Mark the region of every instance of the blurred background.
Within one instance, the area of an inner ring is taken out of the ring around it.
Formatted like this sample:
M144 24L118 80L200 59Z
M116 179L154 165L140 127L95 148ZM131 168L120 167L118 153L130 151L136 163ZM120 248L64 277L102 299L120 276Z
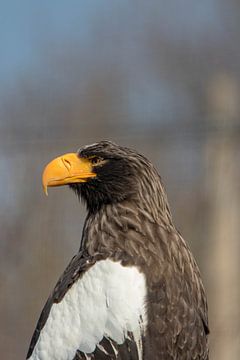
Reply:
M86 212L84 208L67 188L51 189L48 199L44 196L41 185L41 175L44 165L55 156L74 151L83 145L105 139L135 148L151 159L159 170L167 190L176 225L190 245L200 267L208 296L211 334L211 360L236 360L240 358L240 291L239 270L240 250L239 242L240 172L240 2L236 0L166 1L159 0L117 1L20 1L13 0L0 3L0 234L0 338L1 358L5 360L24 359L38 316L52 288L79 246L82 227Z

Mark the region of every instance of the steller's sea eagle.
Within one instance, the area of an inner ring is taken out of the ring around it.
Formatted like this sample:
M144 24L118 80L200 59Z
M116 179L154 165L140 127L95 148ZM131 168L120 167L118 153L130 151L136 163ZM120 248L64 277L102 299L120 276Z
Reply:
M50 295L38 321L26 359L37 360L74 360L91 359L106 360L110 359L131 360L208 360L208 322L206 298L198 267L186 243L174 226L166 195L158 173L150 161L136 152L108 141L102 141L97 143L80 148L77 153L66 154L55 159L48 164L43 173L43 186L46 193L48 187L68 184L85 203L88 211L82 234L80 250L73 258Z

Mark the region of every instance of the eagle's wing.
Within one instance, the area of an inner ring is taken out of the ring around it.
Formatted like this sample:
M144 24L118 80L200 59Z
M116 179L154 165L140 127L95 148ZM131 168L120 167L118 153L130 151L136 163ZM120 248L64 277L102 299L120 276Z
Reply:
M208 340L207 336L209 332L208 323L206 298L199 270L193 256L181 235L176 231L159 226L154 230L153 226L151 230L159 240L159 252L156 252L156 261L151 264L150 283L148 290L148 300L150 305L148 309L148 323L150 324L145 341L145 355L147 359L155 360L162 359L170 360L175 359L185 359L208 360ZM157 274L157 278L155 280L155 274Z
M145 305L146 289L145 278L136 267L126 267L117 262L98 256L92 257L81 252L72 259L49 298L41 314L28 351L27 359L37 360L105 359L142 359L142 340L146 324Z

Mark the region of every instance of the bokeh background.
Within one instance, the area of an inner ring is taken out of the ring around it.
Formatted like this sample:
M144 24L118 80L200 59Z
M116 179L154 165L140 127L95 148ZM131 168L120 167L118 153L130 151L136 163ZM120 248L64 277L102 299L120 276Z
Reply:
M83 145L103 139L109 139L137 149L151 159L159 169L166 186L176 225L189 243L199 264L208 295L211 333L211 360L236 360L240 358L240 288L239 271L240 249L239 243L240 171L240 2L236 0L166 1L161 0L115 1L96 0L86 1L10 1L0 2L0 234L0 338L1 358L5 360L24 359L34 327L45 300L62 272L79 246L82 227L86 211L71 191L65 188L51 190L48 199L44 196L41 186L41 173L45 164L56 155L73 151Z

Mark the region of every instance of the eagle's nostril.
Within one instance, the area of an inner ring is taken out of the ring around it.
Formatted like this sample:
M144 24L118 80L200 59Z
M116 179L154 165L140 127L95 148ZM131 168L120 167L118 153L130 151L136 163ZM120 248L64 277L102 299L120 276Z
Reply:
M68 170L68 172L71 168L71 164L70 161L65 158L62 158L62 161L64 165Z

